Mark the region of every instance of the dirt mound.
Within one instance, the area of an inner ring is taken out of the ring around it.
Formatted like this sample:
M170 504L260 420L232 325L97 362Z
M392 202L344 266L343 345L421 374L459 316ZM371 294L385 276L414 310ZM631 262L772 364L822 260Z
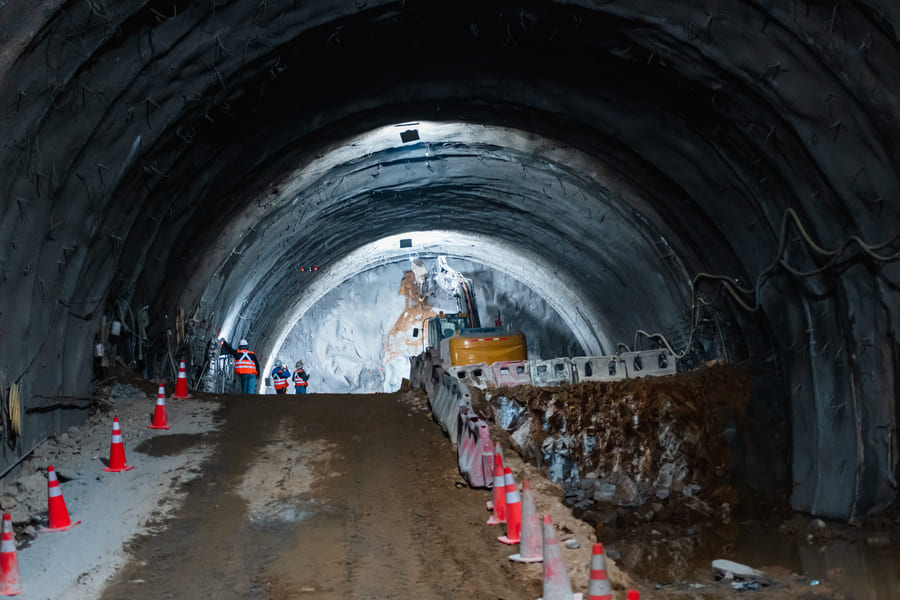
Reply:
M595 502L606 502L620 506L639 507L650 502L657 515L685 509L728 520L739 499L731 480L732 460L725 432L742 421L750 390L750 374L736 367L718 366L701 371L667 376L608 382L584 382L569 386L542 388L524 386L494 389L487 394L496 421L511 432L523 455L545 466L551 479L578 493L575 503L583 508Z

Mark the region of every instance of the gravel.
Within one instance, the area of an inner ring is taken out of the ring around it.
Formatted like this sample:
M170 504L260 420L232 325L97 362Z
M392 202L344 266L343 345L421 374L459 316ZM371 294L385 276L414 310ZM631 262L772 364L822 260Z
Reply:
M216 430L214 414L219 403L207 400L166 398L166 411L169 430L152 430L147 428L156 403L156 392L150 394L132 385L115 382L99 396L101 409L94 412L81 427L74 427L47 440L0 481L0 503L4 512L9 512L14 522L23 593L23 597L52 599L85 600L97 597L104 584L127 560L126 543L131 537L148 531L178 505L183 497L179 486L193 478L212 449L211 436L205 435ZM55 468L70 518L81 523L64 532L42 532L40 526L47 524L48 497L46 471L50 464ZM133 450L150 437L195 433L198 442L188 449L161 456L150 456ZM109 455L113 416L119 417L127 462L134 470L115 473L101 471ZM146 388L154 384L144 382Z

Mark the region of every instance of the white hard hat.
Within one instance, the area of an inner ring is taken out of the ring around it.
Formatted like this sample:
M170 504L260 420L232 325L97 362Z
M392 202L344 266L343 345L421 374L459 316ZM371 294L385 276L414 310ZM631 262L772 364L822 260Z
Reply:
M249 344L247 340L245 339L241 339L239 342L239 347L241 346L245 347L250 345Z

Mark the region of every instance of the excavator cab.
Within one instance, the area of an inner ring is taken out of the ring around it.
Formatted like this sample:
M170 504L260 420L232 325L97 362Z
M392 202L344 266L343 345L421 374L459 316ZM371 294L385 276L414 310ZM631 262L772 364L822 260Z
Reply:
M464 314L448 315L441 313L438 316L430 318L427 323L428 346L439 350L441 341L459 334L467 327L466 318Z

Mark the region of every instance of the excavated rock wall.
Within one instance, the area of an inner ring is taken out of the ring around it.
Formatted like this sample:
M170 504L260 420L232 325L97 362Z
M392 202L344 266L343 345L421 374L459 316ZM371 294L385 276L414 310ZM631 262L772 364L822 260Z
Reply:
M767 470L766 487L756 486L754 499L787 500L791 482L776 475L786 471L772 464L763 464L743 447L745 440L765 435L773 445L782 445L789 435L787 423L767 423L766 431L757 430L763 424L748 414L751 380L747 371L724 365L691 373L608 382L585 382L559 388L516 387L495 389L486 394L495 422L508 431L524 457L545 469L549 478L570 490L575 505L584 511L598 502L654 510L664 516L690 510L727 519L738 506L740 487L746 488L751 473L758 482L764 475L753 470Z

